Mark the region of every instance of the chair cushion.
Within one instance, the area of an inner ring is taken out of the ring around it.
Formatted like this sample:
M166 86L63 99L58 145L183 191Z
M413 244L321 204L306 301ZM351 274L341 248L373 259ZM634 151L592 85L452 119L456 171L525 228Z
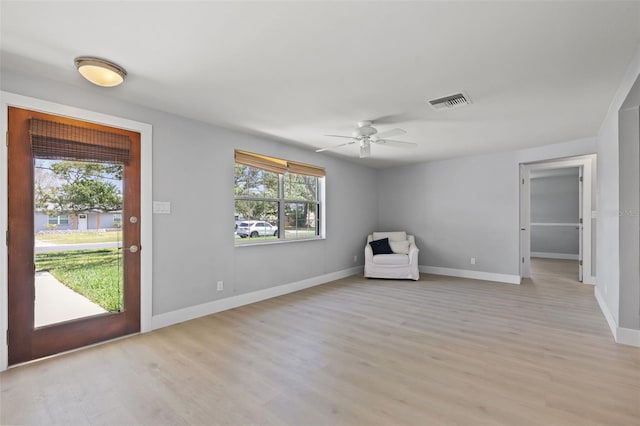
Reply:
M389 240L388 238L385 238L381 239L372 241L369 243L372 249L374 256L376 255L385 254L389 254L393 253L393 252L389 244Z
M385 238L388 238L390 242L391 241L403 241L407 240L407 236L406 232L402 231L400 232L373 232L372 237L373 240L377 240Z
M408 240L402 241L391 241L390 239L389 243L391 248L394 253L403 254L408 254L409 252L409 242Z
M373 263L377 265L409 265L409 256L405 254L382 254L380 255L373 255Z

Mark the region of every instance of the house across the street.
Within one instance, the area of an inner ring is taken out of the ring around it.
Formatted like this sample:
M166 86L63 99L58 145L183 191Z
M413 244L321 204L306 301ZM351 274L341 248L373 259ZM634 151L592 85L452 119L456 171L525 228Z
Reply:
M38 232L50 230L76 230L81 231L120 228L122 220L122 214L120 211L116 212L95 212L95 211L75 213L63 213L56 215L49 215L42 211L36 211L34 215L34 232Z

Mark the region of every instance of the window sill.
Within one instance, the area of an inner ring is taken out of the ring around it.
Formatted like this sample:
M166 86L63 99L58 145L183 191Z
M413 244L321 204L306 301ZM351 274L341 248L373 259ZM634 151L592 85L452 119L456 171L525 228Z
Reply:
M275 245L295 243L300 243L305 242L326 240L326 237L317 237L315 238L298 239L280 240L269 241L246 243L238 244L234 244L235 248L250 247L262 246L267 245Z

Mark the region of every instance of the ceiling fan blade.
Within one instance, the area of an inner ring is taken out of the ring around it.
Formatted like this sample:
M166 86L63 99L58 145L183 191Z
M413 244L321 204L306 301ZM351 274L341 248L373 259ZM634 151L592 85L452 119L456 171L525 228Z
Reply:
M325 135L323 136L331 137L346 138L351 139L355 139L351 136L337 135Z
M411 148L416 147L419 145L415 143L386 139L377 139L379 140L371 141L374 143L384 145L400 147L407 148Z
M381 132L376 135L378 139L383 139L388 137L392 137L401 135L406 134L405 130L399 128L395 128L387 131Z
M337 145L329 147L318 149L314 152L318 152L316 153L327 151L336 149L349 145L355 144L355 142L353 139L352 141Z

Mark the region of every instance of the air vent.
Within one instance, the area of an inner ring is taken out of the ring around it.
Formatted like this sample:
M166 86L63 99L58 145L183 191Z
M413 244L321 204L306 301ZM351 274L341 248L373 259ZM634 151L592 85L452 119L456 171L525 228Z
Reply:
M464 92L428 101L431 106L436 110L447 109L452 109L471 104L469 97Z

